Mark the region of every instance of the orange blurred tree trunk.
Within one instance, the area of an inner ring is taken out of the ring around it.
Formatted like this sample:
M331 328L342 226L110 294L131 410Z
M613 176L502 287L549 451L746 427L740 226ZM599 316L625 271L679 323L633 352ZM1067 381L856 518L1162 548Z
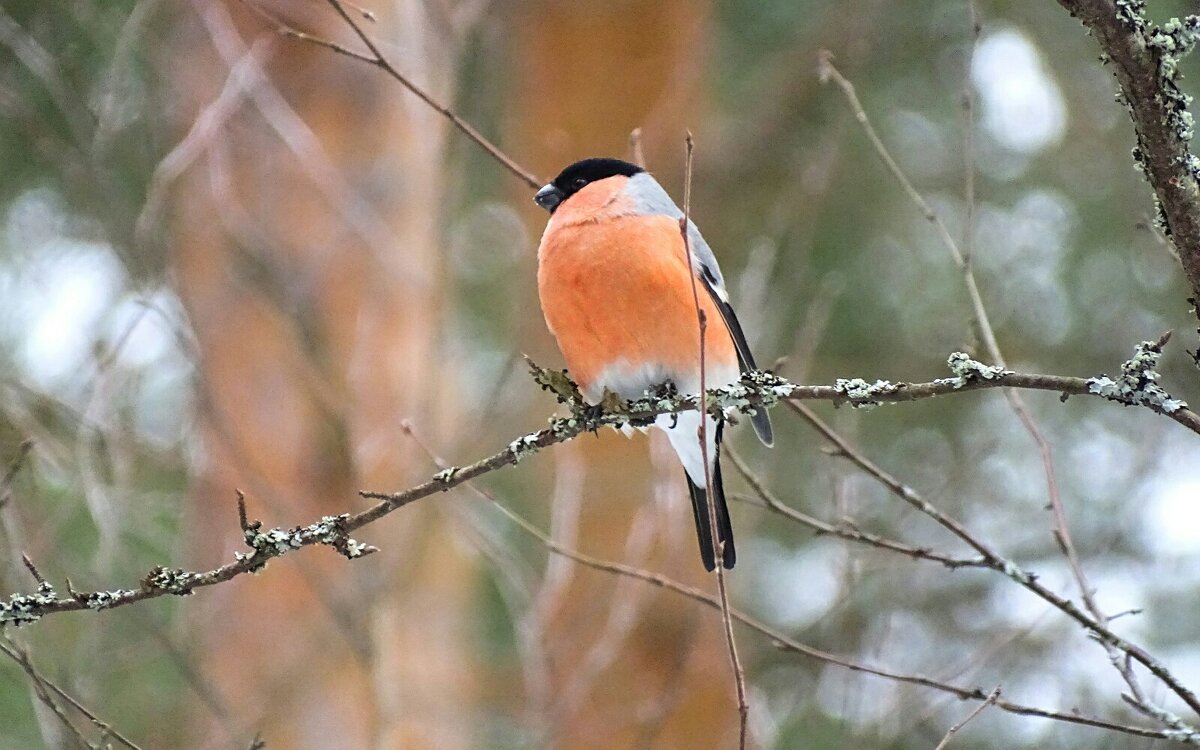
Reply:
M242 2L196 3L178 18L183 52L174 78L188 106L179 119L182 133L224 96L236 101L173 193L172 268L198 343L205 461L193 495L193 539L207 558L230 555L236 538L234 488L246 490L252 514L270 525L289 525L354 508L357 489L399 487L430 471L426 459L400 429L404 420L442 432L454 416L453 375L438 368L436 349L445 296L439 229L444 195L446 123L374 69L311 45L284 39ZM470 705L474 682L467 643L472 572L431 503L410 508L370 530L382 553L353 564L323 552L275 566L258 581L229 587L210 598L220 605L190 610L184 617L204 618L199 661L233 715L196 714L197 727L220 739L222 725L262 734L277 748L466 747L470 734L456 712ZM441 98L452 99L459 32L434 15L444 10L415 0L377 6L377 23L367 24L401 68ZM278 2L263 6L298 27L350 40L331 8Z
M708 4L691 0L597 3L585 6L543 0L521 3L511 42L520 77L516 84L514 129L509 138L535 171L549 175L578 158L602 155L628 156L631 130L641 127L648 165L674 194L681 192L684 129L697 123L703 107L703 79L710 29ZM585 699L565 709L556 699L571 693L581 675L589 672L594 647L612 627L608 614L637 592L594 572L580 572L560 599L547 630L554 654L548 710L540 727L552 746L578 748L735 746L736 712L732 678L718 616L662 591L650 592L622 649L594 679ZM650 517L663 530L649 564L700 586L711 586L698 560L691 515L686 504L682 470L670 450L656 452L652 471L646 437L630 440L609 431L580 449L589 458L578 536L582 550L620 560L638 510L654 502L654 482L665 483L672 501ZM547 334L534 350L540 362L562 362Z

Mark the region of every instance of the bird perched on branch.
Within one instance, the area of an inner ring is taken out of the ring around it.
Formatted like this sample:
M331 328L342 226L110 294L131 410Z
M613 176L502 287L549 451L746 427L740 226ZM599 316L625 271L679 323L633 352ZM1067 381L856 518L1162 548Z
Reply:
M716 258L694 224L688 221L686 252L681 224L684 214L650 173L635 165L618 159L594 158L573 163L536 194L534 200L551 214L538 250L538 289L545 318L584 397L597 404L607 390L625 399L641 397L645 391L672 385L682 394L700 393L700 331L697 307L705 313L705 387L714 388L738 381L740 373L757 368L731 303ZM657 417L656 426L665 430L684 467L692 502L703 564L708 572L715 569L718 552L725 569L735 566L736 551L723 487L719 459L722 425L708 415L706 428L709 465L719 548L714 547L709 515L705 470L699 432L701 413L693 411ZM761 409L751 420L761 441L770 447L774 439L767 411Z

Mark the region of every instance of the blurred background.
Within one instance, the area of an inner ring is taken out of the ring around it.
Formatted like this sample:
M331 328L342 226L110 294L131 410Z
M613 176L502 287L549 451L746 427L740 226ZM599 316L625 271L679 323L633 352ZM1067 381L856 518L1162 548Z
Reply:
M356 40L327 4L313 0L47 2L0 2L0 467L33 443L0 508L2 591L32 589L18 556L26 551L47 577L85 589L131 587L153 565L214 568L240 548L234 489L268 525L289 526L365 506L357 490L396 490L427 479L437 458L465 465L542 426L557 405L528 379L520 354L562 366L536 305L535 250L545 219L527 187L379 69L276 33L277 21L353 46ZM586 155L628 156L630 131L641 127L647 163L673 195L682 196L684 129L697 138L693 215L717 254L760 361L799 381L943 378L950 351L977 352L964 286L943 244L882 166L836 88L817 81L818 50L830 49L900 164L968 249L1008 364L1017 370L1085 376L1116 372L1138 342L1176 329L1161 368L1169 392L1200 403L1200 380L1184 349L1198 347L1180 268L1149 226L1151 192L1131 163L1132 129L1093 39L1054 2L980 0L977 44L964 0L816 2L365 0L376 21L352 11L395 65L543 179ZM732 747L737 713L718 615L678 595L556 558L496 509L493 498L573 548L713 590L698 562L681 472L660 438L586 436L389 516L360 534L383 551L351 564L327 549L306 550L218 588L104 612L59 615L13 633L45 674L142 747L247 748L258 732L271 748ZM741 555L728 580L734 604L804 643L857 660L1004 693L1011 701L1138 722L1102 649L1062 615L994 572L947 569L825 536L742 501L733 508ZM1096 400L1025 394L1053 450L1057 478L1078 550L1106 611L1139 610L1113 623L1200 689L1200 440L1166 418ZM813 407L865 454L1063 594L1079 596L1053 538L1038 448L997 391L862 411ZM749 689L751 745L766 748L929 748L974 705L780 651L758 633L737 629ZM965 547L835 456L805 423L779 408L773 451L736 429L732 446L782 500L808 514L965 557ZM989 709L953 740L957 748L1149 748L1154 742ZM0 748L74 747L12 662L0 661ZM1194 10L1195 3L1155 2L1155 19ZM745 480L725 469L730 495L749 496ZM1156 685L1149 696L1183 711Z

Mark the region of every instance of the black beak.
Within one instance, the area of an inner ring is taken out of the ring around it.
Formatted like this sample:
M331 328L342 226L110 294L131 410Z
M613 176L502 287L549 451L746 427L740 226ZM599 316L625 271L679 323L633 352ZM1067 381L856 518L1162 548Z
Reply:
M552 183L546 185L539 190L534 197L534 201L543 208L552 213L563 200L565 196L564 192Z

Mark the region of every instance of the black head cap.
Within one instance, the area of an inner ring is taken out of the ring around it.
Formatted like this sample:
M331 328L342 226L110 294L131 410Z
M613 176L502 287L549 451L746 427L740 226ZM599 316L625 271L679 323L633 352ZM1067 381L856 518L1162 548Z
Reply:
M613 176L632 176L644 171L641 167L622 160L611 158L589 158L574 163L565 168L553 181L541 189L534 198L537 203L552 212L564 201L590 183Z

